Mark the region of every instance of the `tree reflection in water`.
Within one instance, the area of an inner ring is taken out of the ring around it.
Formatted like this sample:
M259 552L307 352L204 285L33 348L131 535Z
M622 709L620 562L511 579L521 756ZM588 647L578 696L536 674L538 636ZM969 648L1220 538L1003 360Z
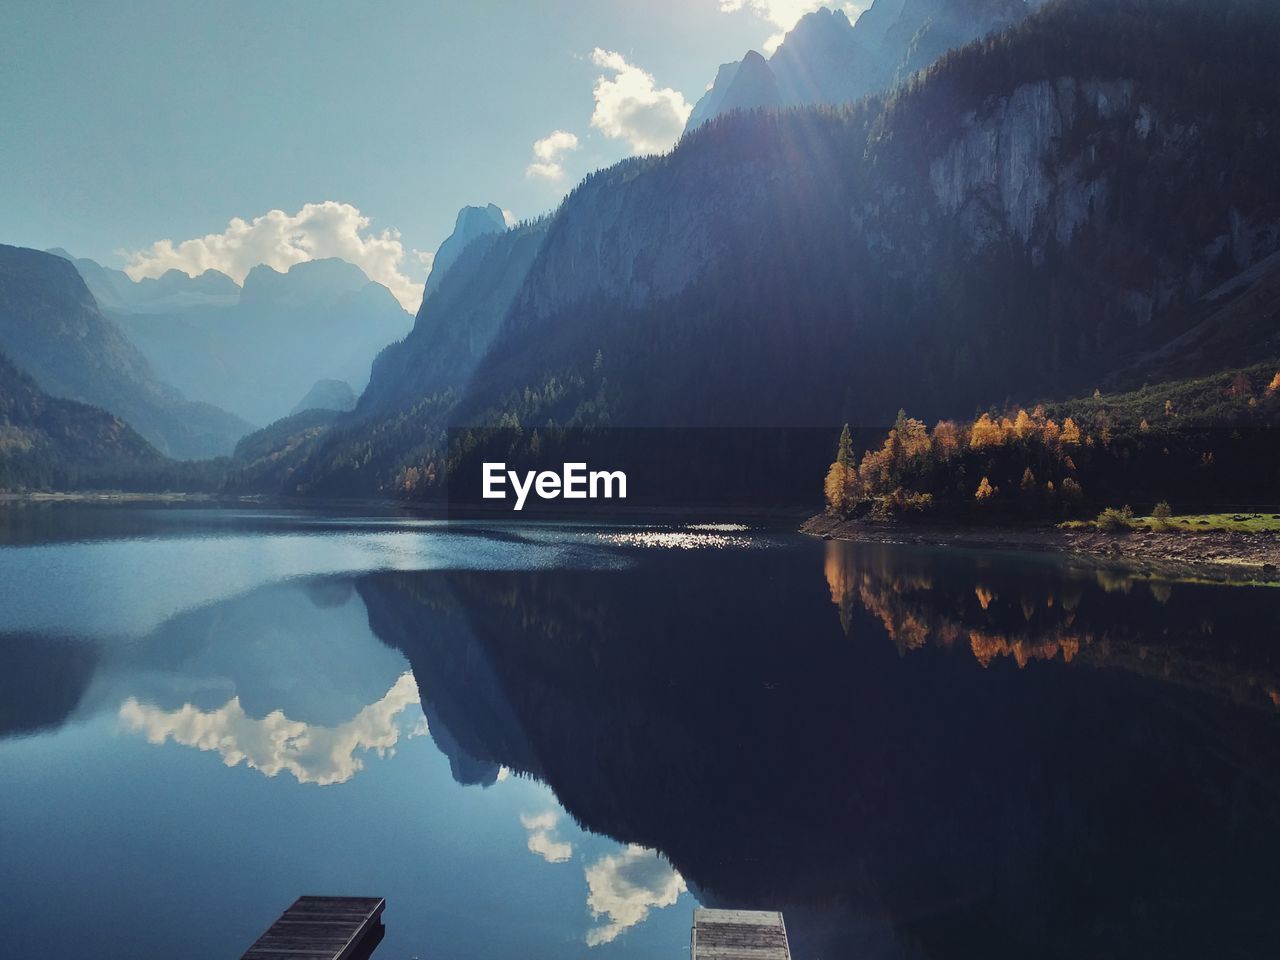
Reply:
M580 825L664 856L703 903L785 909L798 956L1023 956L1252 955L1280 933L1272 896L1280 886L1280 740L1271 639L1280 616L1280 593L1142 582L1131 576L1032 560L827 543L816 578L811 550L642 554L629 571L375 573L357 584L376 633L409 657L432 726L447 728L449 759L466 768L507 768L545 780Z

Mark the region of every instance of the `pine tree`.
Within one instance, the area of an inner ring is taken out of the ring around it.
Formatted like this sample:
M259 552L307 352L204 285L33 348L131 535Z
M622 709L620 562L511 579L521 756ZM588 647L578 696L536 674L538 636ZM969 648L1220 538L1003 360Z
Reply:
M839 440L836 463L848 468L855 468L855 458L849 425L846 423L843 428Z

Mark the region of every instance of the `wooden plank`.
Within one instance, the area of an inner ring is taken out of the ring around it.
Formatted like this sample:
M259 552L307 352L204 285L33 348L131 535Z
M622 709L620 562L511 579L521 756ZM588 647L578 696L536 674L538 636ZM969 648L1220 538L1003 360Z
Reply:
M381 917L385 906L384 898L360 898L304 896L295 901L243 955L242 960L351 960L368 955L381 939L382 931Z
M703 922L714 923L744 923L756 926L784 926L782 913L775 911L751 911L695 907L694 918L696 924Z
M790 960L790 950L782 914L775 911L750 911L697 908L694 912L694 919L691 937L691 960Z

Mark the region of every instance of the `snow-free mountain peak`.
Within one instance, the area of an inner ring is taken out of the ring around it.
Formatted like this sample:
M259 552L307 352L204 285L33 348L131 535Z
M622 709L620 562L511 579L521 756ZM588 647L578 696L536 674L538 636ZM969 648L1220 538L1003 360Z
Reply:
M283 273L265 264L256 266L246 275L241 296L242 304L260 305L271 304L294 307L313 302L328 301L360 290L371 282L360 267L338 258L325 258L293 264Z
M445 274L471 242L481 235L504 232L507 228L505 216L501 208L494 204L490 203L484 206L464 206L458 213L453 231L441 244L435 254L431 272L427 279L424 290L424 303L439 287Z
M1002 29L1025 17L1029 9L1026 0L876 0L852 24L843 11L822 7L801 17L768 61L752 50L742 61L721 65L713 84L694 107L686 128L691 131L712 118L736 110L849 103L892 87L937 60L946 51Z

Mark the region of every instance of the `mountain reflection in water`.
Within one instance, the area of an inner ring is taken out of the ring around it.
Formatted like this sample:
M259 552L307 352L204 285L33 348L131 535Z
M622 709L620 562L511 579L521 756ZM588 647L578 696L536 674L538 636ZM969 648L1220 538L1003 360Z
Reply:
M1046 956L1255 953L1280 932L1273 901L1280 884L1280 716L1273 645L1280 608L1276 591L1148 582L1118 571L1066 568L1052 561L828 543L820 575L790 552L720 552L714 560L667 550L627 571L456 572L370 575L357 583L377 635L409 657L433 728L445 727L458 764L509 768L548 782L567 811L586 828L663 854L704 904L786 909L800 956L828 956L869 949L876 956Z
M779 539L766 549L737 549L750 533L720 529L698 550L673 537L600 536L605 562L568 569L381 571L306 579L184 611L122 648L10 632L0 646L0 737L54 729L72 717L112 711L126 737L181 744L311 789L361 780L369 760L428 730L457 784L484 789L513 774L547 783L559 804L522 810L520 856L586 874L587 945L601 949L691 892L704 905L785 910L797 959L839 956L898 957L1265 956L1280 936L1280 671L1275 657L1280 591L1183 583L1041 557ZM365 621L378 640L351 652L342 642ZM587 850L580 828L620 842L613 850ZM272 624L288 620L294 632L272 637Z

